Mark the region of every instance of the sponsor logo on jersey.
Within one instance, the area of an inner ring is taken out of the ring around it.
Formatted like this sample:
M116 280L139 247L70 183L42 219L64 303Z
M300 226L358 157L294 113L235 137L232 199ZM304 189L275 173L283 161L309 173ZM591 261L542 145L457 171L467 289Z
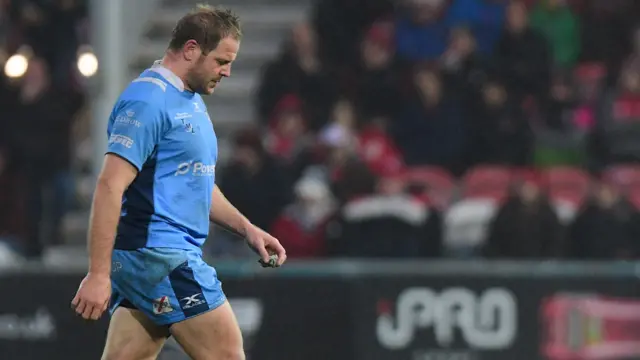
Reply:
M190 174L194 176L215 176L215 164L211 165L208 165L201 162L196 162L192 161L190 162L184 162L178 165L177 169L173 175L176 176Z
M118 124L128 125L132 125L136 127L140 127L142 123L134 118L135 114L135 112L131 110L126 110L124 115L120 114L115 119L115 123Z
M114 135L111 135L109 140L109 144L121 144L125 147L127 148L131 148L134 143L133 139L130 138L126 136L116 134L112 134Z

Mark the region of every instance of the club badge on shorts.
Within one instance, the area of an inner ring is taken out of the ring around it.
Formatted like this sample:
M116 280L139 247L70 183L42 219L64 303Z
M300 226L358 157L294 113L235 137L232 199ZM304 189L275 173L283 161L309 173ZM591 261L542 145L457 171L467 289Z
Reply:
M173 309L170 303L168 296L163 296L163 297L153 300L153 311L155 315L161 315L159 314L169 313L173 311Z

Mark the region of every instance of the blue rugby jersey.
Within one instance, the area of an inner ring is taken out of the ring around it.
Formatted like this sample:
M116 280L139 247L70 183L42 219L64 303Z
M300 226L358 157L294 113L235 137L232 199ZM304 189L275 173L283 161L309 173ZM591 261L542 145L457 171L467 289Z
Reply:
M122 209L114 248L124 250L155 247L186 249L199 249L206 240L209 230L209 213L211 206L211 197L214 186L215 168L218 153L216 136L201 95L186 90L180 78L157 62L151 68L145 71L124 90L115 104L109 120L107 153L115 154L125 159L138 169L139 173L123 196Z

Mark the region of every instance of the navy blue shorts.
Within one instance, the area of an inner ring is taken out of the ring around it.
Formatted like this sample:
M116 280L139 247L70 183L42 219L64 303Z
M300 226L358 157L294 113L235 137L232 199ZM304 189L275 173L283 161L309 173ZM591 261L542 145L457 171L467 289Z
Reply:
M114 250L112 257L112 294L109 311L111 315L118 306L138 309L145 314L157 325L170 325L215 309L224 303L226 299L214 268L205 263L200 253L194 250L189 250L165 248L145 248L136 250Z

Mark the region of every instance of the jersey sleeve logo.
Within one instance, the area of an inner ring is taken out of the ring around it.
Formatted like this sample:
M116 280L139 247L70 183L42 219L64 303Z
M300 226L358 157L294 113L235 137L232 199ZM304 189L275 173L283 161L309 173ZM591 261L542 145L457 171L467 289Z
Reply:
M134 110L130 110L126 110L124 115L120 114L115 119L115 123L118 124L134 126L139 128L141 126L141 122L134 118L135 114Z
M109 144L120 144L127 148L131 148L134 143L133 139L129 137L117 134L112 134L109 139Z

